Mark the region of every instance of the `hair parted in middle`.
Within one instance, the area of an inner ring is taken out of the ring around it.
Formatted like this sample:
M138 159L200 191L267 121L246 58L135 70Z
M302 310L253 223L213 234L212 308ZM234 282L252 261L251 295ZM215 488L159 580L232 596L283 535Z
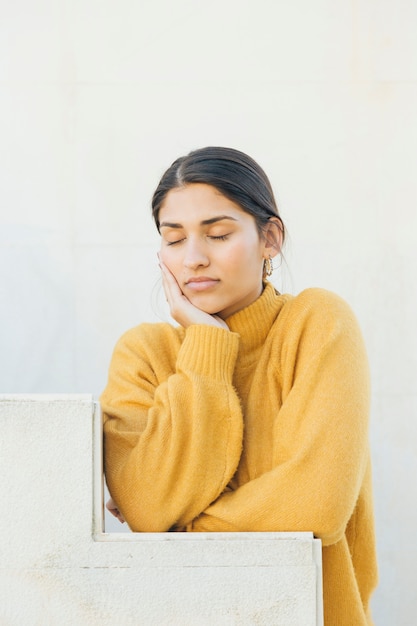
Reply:
M156 225L159 232L159 213L162 205L169 191L195 183L204 183L212 186L225 196L237 204L246 212L254 217L258 231L262 234L270 218L277 218L282 235L282 242L285 237L285 226L279 214L271 184L266 174L256 161L244 153L235 149L224 147L205 147L191 152L187 155L176 159L163 175L153 195L152 202L152 214Z

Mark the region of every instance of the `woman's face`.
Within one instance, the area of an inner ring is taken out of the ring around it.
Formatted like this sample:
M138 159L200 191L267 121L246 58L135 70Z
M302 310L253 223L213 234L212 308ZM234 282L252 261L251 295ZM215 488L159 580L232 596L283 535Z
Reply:
M256 300L262 292L262 281L263 261L269 254L266 248L266 243L259 235L254 218L210 185L197 183L174 189L167 194L159 212L160 230L162 238L160 255L162 260L174 276L185 296L198 308L210 314L216 314L224 319Z

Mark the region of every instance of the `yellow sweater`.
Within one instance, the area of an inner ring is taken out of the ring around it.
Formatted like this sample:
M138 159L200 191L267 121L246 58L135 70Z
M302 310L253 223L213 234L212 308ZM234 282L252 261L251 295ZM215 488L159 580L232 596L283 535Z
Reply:
M192 325L187 330L167 324L143 324L127 332L117 343L110 367L109 382L101 398L105 419L105 472L111 494L133 531L160 532L171 530L204 531L311 531L322 540L325 626L359 626L372 624L368 600L377 582L368 432L369 394L369 372L362 338L353 314L342 298L321 289L308 289L297 296L279 295L268 282L261 296L252 304L226 320L231 331L206 325Z

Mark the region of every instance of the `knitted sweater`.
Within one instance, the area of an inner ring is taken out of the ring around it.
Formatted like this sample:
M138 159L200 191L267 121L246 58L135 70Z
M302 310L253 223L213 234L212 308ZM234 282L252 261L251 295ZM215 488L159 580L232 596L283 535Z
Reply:
M202 531L311 531L322 541L325 625L330 626L359 626L372 624L368 601L377 581L369 448L368 443L369 373L362 337L350 308L337 296L322 289L309 289L296 296L278 294L268 282L262 294L254 303L226 319L230 331L209 325L193 325L186 329L164 323L140 325L124 334L117 344L112 358L108 384L100 399L104 413L105 469L109 490L133 531L160 532L171 530Z

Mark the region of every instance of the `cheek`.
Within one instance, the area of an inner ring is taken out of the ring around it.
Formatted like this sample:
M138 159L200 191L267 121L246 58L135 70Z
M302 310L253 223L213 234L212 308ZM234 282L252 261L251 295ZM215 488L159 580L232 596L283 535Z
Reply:
M175 257L175 254L173 254L173 249L174 251L175 247L171 248L167 246L165 242L161 241L158 254L161 259L164 263L168 265L169 262L172 262Z
M251 268L256 269L258 265L262 263L262 252L260 249L259 242L256 238L248 237L242 240L241 240L228 249L226 256L226 260L230 269L246 271Z
M159 257L161 260L178 281L181 273L181 263L178 258L178 254L175 254L174 249L172 250L168 247L161 245L159 252Z

